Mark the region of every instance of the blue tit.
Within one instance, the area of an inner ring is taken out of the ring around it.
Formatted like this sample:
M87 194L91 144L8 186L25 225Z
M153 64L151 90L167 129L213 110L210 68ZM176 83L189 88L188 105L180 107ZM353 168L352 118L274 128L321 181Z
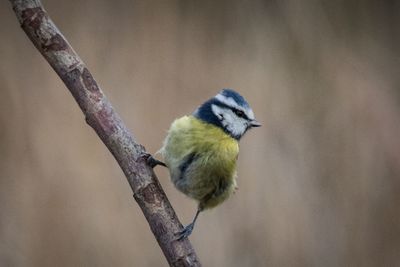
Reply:
M159 151L162 155L169 170L171 179L176 188L188 196L198 201L198 208L193 221L178 233L180 239L188 237L191 233L198 216L201 211L217 206L227 199L236 189L236 169L239 150L238 142L241 138L250 128L262 126L259 122L255 120L254 114L247 101L238 93L230 89L224 89L214 97L205 102L190 115L181 117L173 122L164 141L163 146Z

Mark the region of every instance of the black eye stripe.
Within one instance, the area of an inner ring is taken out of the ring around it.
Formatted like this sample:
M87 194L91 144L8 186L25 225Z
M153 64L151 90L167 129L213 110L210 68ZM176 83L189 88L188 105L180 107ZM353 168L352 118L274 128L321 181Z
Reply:
M217 100L215 104L218 106L222 107L223 108L231 109L237 116L243 118L247 120L250 120L246 114L241 110L234 107L228 105Z
M241 110L234 108L232 108L232 111L239 117L243 118L248 119L248 118L245 113Z
M244 113L242 111L235 109L233 109L233 111L237 116L242 117L244 116Z

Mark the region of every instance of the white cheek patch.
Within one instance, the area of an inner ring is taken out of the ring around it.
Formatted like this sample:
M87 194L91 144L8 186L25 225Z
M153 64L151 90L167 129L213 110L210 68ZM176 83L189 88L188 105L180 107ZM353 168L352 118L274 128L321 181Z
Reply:
M234 136L241 136L246 132L247 126L247 122L246 120L242 118L238 118L231 110L228 111L230 112L229 116L231 120L231 121L226 127L230 133L231 132Z
M220 120L222 120L223 116L223 113L226 111L221 110L223 109L219 107L213 104L212 103L211 108L213 112L218 118Z
M228 109L219 107L219 106L213 104L211 107L214 114L217 116L221 123L224 127L225 128L229 129L229 125L233 123L234 119L232 116L231 111Z
M222 108L214 104L210 106L213 112L216 116L217 116L224 128L234 136L238 136L238 137L242 136L245 132L247 128L247 122L245 119L237 117L232 111L232 110L226 108Z

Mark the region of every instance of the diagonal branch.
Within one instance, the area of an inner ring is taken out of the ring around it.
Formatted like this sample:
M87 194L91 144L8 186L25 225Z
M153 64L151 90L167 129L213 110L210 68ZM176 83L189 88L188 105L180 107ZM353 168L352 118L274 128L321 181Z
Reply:
M101 90L85 65L52 21L42 6L39 0L10 0L22 28L36 47L63 81L77 102L86 118L86 122L93 128L115 158L126 176L133 191L134 197L141 208L170 266L201 266L191 243L187 239L180 241L176 240L174 233L178 232L182 227L176 215L158 181L152 169L146 164L144 147L137 143Z

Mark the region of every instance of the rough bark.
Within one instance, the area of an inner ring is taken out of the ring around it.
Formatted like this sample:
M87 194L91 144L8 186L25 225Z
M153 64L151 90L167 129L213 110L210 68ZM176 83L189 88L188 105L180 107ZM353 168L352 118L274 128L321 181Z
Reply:
M159 183L153 171L147 164L145 158L145 150L143 146L137 143L99 87L88 69L49 17L39 0L10 0L22 28L36 47L63 81L75 99L85 116L87 122L95 131L113 155L123 171L133 191L134 198L141 208L170 266L200 266L199 261L191 244L187 238L179 242L174 234L183 228Z

